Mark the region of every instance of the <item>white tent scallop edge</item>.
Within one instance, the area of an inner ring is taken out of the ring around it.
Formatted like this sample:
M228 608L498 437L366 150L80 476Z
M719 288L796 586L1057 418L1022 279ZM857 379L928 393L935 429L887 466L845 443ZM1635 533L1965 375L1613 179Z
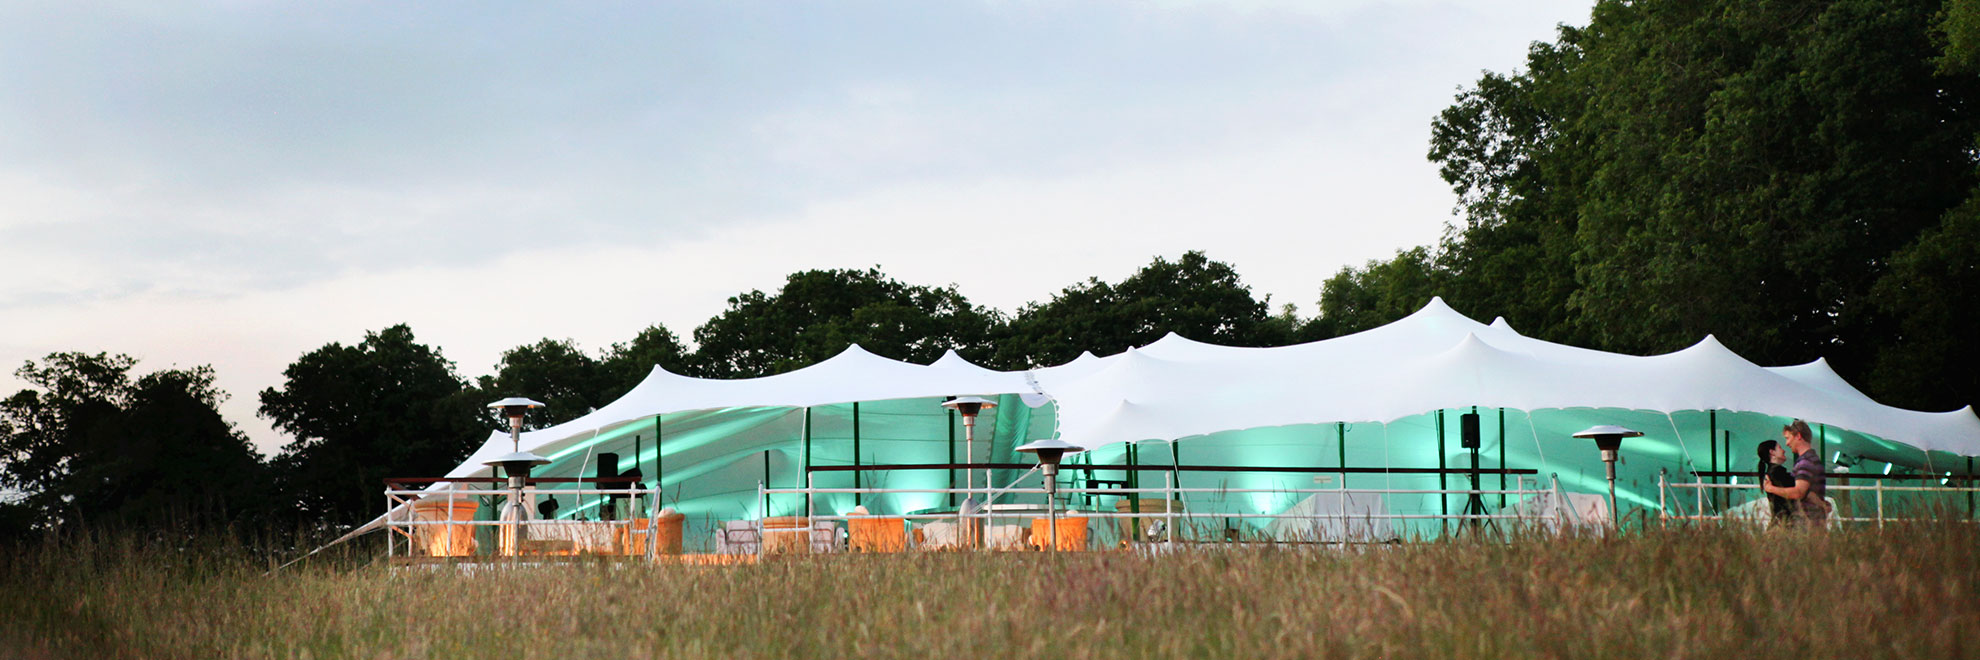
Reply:
M1822 360L1795 366L1762 368L1738 356L1710 336L1684 350L1657 356L1631 356L1557 344L1520 335L1501 319L1483 325L1434 298L1415 314L1379 328L1331 339L1283 347L1241 348L1196 342L1171 334L1147 346L1100 358L1086 352L1068 364L1022 372L999 372L971 364L951 351L927 366L886 359L854 345L835 357L799 370L760 378L725 380L686 377L657 368L622 398L569 422L521 434L521 450L548 454L617 426L668 413L740 407L808 407L850 402L958 395L1021 394L1031 406L1056 401L1063 440L1091 449L1122 442L1179 439L1225 431L1309 423L1384 422L1443 408L1478 406L1527 410L1613 408L1666 412L1724 410L1808 419L1931 451L1980 456L1980 420L1970 407L1939 413L1906 410L1877 403L1844 381ZM469 477L492 474L485 462L510 451L510 436L498 432L446 476ZM382 516L345 537L377 528Z
M1520 335L1500 318L1488 326L1466 317L1435 298L1422 309L1392 324L1342 337L1283 347L1241 348L1197 342L1172 334L1150 345L1103 358L1085 354L1067 364L1024 372L1000 372L974 365L952 352L926 366L876 356L856 345L814 366L767 377L732 380L691 378L656 368L626 396L577 419L521 435L521 449L542 453L581 441L611 427L667 413L735 407L807 407L849 402L955 395L1021 394L1036 406L1045 394L1058 403L1062 438L1089 449L1120 442L1179 439L1223 431L1307 423L1386 422L1440 408L1483 406L1526 410L1608 408L1656 411L1725 410L1808 419L1928 450L1980 456L1980 420L1970 408L1938 413L1907 410L1877 403L1844 381L1823 360L1787 367L1761 367L1743 359L1709 336L1689 348L1663 355L1632 356L1562 345ZM483 462L510 451L508 435L496 432L448 477L487 473Z

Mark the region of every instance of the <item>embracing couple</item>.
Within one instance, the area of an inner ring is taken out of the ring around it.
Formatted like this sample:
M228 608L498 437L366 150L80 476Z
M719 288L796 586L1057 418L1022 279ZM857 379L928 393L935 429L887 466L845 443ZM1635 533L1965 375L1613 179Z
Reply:
M1760 470L1765 476L1760 483L1772 507L1774 521L1778 523L1804 522L1819 529L1829 516L1831 507L1825 497L1826 486L1822 459L1811 444L1809 425L1798 419L1783 427L1781 443L1770 440L1759 444ZM1791 471L1783 466L1791 454L1795 459ZM1793 452L1783 451L1782 442Z

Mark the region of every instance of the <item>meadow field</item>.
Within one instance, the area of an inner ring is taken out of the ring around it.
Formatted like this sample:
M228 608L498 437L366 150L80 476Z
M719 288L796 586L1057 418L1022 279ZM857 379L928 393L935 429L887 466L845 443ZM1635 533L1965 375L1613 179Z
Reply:
M1307 548L1202 549L1157 556L1132 552L834 555L717 568L597 562L462 574L455 570L390 570L362 547L267 574L272 558L230 543L183 551L136 539L54 541L0 555L0 658L765 658L1214 657L1247 658L1635 658L1980 657L1980 530L1969 524L1926 524L1846 532L1752 531L1711 527L1645 531L1612 538L1563 537L1429 542L1344 551Z

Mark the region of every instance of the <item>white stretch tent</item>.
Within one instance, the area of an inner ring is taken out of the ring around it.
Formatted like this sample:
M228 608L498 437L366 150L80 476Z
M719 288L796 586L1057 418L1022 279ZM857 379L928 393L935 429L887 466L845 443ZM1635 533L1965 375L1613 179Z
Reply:
M879 357L854 344L833 358L799 370L761 378L726 380L693 378L674 374L656 366L647 378L621 398L586 415L555 426L521 434L521 449L549 456L616 427L670 413L702 410L779 408L799 409L843 403L967 395L1031 394L1032 402L1043 403L1023 372L997 372L967 362L952 351L930 365L916 365ZM497 432L461 465L448 473L448 477L483 476L493 473L482 463L511 452L509 434Z
M1037 381L1060 404L1064 439L1092 449L1120 442L1167 440L1249 428L1332 422L1390 422L1432 410L1476 407L1539 410L1602 408L1663 412L1723 410L1811 420L1927 450L1970 456L1980 454L1980 421L1969 408L1943 413L1909 411L1879 404L1847 384L1821 360L1796 367L1762 368L1740 357L1709 336L1690 348L1664 355L1639 357L1576 348L1521 336L1501 320L1487 326L1458 314L1438 298L1421 310L1390 325L1334 339L1277 348L1238 348L1199 343L1174 335L1062 377L1053 369L1040 370Z
M1142 348L1025 372L998 372L971 364L952 353L927 366L881 358L855 346L817 365L761 379L717 380L684 377L657 368L626 396L577 420L522 434L521 448L554 459L539 476L584 475L593 452L618 452L623 467L665 465L665 479L682 511L716 517L775 515L752 506L756 484L799 486L800 465L942 462L955 426L936 405L944 395L996 396L1004 405L978 423L978 455L958 460L1020 462L1010 448L1029 440L1056 436L1092 450L1078 457L1099 466L1133 460L1132 443L1164 442L1166 458L1179 464L1457 467L1477 455L1447 443L1446 411L1496 412L1496 428L1482 450L1492 463L1558 475L1571 490L1602 491L1594 449L1566 436L1589 425L1616 423L1647 433L1624 446L1624 507L1654 505L1656 473L1697 472L1722 463L1725 469L1751 469L1753 443L1778 436L1780 423L1799 417L1821 426L1823 447L1915 469L1970 469L1965 458L1980 454L1980 421L1969 408L1943 413L1909 411L1879 404L1844 382L1822 361L1766 369L1740 358L1709 336L1690 348L1658 356L1629 356L1566 346L1521 336L1501 320L1482 325L1436 300L1391 325L1338 338L1285 347L1235 349L1170 336ZM1179 486L1307 488L1310 484L1286 477L1184 476ZM511 451L509 435L496 432L448 477L490 476L484 462ZM1264 499L1236 499L1190 510L1285 509ZM1342 486L1400 488L1399 477L1355 475ZM633 438L648 428L668 441L664 456L648 436L637 453ZM931 478L897 476L890 486L933 487ZM842 445L865 430L868 447L851 457ZM1389 501L1398 513L1436 509L1436 504ZM851 502L820 501L826 511L850 509ZM852 485L847 472L816 485ZM1425 478L1443 487L1463 487L1434 477ZM881 505L896 514L914 507Z

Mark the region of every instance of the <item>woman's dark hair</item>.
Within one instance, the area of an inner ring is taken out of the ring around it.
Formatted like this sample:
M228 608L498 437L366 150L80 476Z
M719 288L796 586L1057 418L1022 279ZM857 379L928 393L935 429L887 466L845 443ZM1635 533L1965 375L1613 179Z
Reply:
M1767 440L1760 443L1757 447L1757 451L1759 459L1758 470L1764 477L1769 471L1771 453L1778 447L1778 441L1774 440Z

